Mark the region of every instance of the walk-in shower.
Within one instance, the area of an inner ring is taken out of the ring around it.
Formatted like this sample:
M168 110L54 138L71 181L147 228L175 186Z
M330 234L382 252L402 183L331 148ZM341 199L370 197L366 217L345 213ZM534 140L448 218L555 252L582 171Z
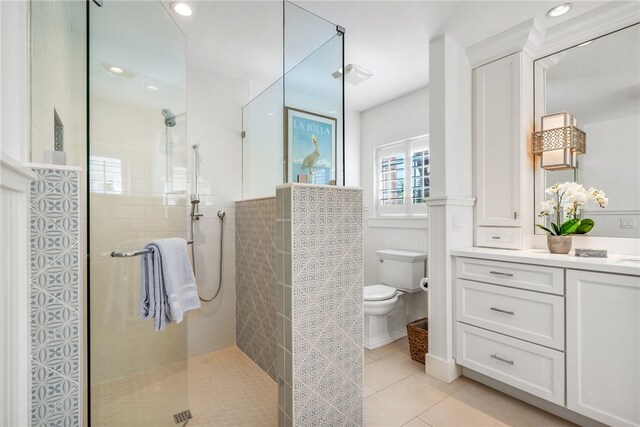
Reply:
M140 257L111 257L110 253L136 251L153 239L187 236L187 169L186 114L175 114L186 112L186 39L160 1L122 2L106 1L101 8L95 2L88 2L88 107L89 111L88 182L89 233L88 336L90 350L88 376L90 426L173 426L173 415L189 408L187 367L188 353L188 319L168 327L159 333L139 317ZM110 66L125 70L120 75L109 72ZM153 36L141 37L145 32Z
M278 102L240 111L249 93L249 83L233 77L239 90L223 87L228 78L195 66L188 71L216 82L210 86L195 78L192 85L208 93L194 93L187 109L187 84L186 37L161 1L119 2L88 2L88 144L87 148L89 240L87 297L88 302L88 414L90 426L174 426L174 414L194 413L189 425L277 425L278 399L277 366L276 281L275 243L275 209L253 217L242 226L256 225L248 235L270 256L261 265L237 264L237 213L234 202L242 196L241 169L250 186L263 182L274 197L276 184L283 184L283 120L283 107L303 108L320 116L332 116L334 139L320 142L320 154L316 169L326 168L325 179L342 181L342 83L330 74L342 65L342 34L334 25L289 3L267 2L287 23L291 33L286 37L288 85L276 83ZM140 257L111 257L111 253L135 252L151 240L178 237L192 241L190 254L202 304L179 324L172 323L160 333L152 325L139 319ZM239 344L247 337L238 333L238 315L252 309L266 315L261 318L243 318L255 336L261 334L260 350L254 353ZM306 93L317 83L307 84L313 68L328 76L321 86L323 103L295 105L296 100L311 98L319 93ZM255 278L238 287L236 275L238 270ZM256 6L231 1L229 7L245 12ZM235 99L235 103L211 102L212 96ZM262 286L262 302L248 295ZM248 137L241 142L243 116ZM220 142L237 144L232 151ZM299 151L286 154L294 161ZM124 70L118 74L110 71L113 67ZM272 134L269 124L279 127ZM280 42L274 51L283 52Z

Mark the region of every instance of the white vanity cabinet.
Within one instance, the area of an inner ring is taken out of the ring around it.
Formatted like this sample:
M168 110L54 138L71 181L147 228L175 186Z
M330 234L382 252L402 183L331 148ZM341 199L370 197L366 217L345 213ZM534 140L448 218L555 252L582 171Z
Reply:
M567 301L567 331L567 407L574 411L612 426L640 426L640 277L573 270L566 271Z
M640 268L623 257L612 256L607 259L593 259L551 254L539 250L515 251L477 247L451 251L454 257L455 345L454 354L457 363L468 369L558 405L570 417L578 414L611 426L640 426Z
M525 107L525 103L523 85L524 79L523 53L518 52L473 69L473 128L475 176L476 216L476 246L516 249L522 248L524 243L522 225L524 209L523 204L523 186L529 173L527 165L527 129L528 111Z
M562 269L523 264L458 257L455 262L456 274L456 362L461 365L544 399L564 406L564 366L565 362L564 345L564 277Z

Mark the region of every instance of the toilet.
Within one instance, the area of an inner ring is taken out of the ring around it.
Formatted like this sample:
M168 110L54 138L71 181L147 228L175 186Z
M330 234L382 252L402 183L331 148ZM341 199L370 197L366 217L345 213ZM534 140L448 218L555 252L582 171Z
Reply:
M413 293L423 291L419 283L426 275L426 264L427 254L423 253L389 249L376 251L377 259L378 284L366 285L363 290L364 322L364 348L371 350L386 345L406 335L406 329L407 317L404 298Z

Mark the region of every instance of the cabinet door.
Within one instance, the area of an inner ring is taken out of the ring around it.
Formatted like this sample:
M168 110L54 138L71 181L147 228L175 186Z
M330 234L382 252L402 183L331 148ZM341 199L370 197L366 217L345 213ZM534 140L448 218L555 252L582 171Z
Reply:
M567 408L612 426L640 426L640 277L567 270L566 294L567 380Z
M516 53L473 70L475 171L477 204L476 222L480 226L521 226L521 177L520 158L523 141L522 137L521 72L521 53Z

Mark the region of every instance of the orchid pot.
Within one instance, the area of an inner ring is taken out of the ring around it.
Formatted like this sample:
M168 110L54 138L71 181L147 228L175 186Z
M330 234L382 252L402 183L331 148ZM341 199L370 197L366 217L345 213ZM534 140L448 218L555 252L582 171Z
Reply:
M592 187L587 190L581 185L574 182L566 182L562 184L556 184L546 189L545 193L551 195L551 198L542 202L542 208L538 217L555 216L556 222L550 222L550 227L540 224L535 225L547 232L547 245L550 252L558 254L567 254L571 250L572 240L572 235L588 233L595 225L593 220L586 218L578 218L583 205L591 201L603 209L609 203L603 191Z

